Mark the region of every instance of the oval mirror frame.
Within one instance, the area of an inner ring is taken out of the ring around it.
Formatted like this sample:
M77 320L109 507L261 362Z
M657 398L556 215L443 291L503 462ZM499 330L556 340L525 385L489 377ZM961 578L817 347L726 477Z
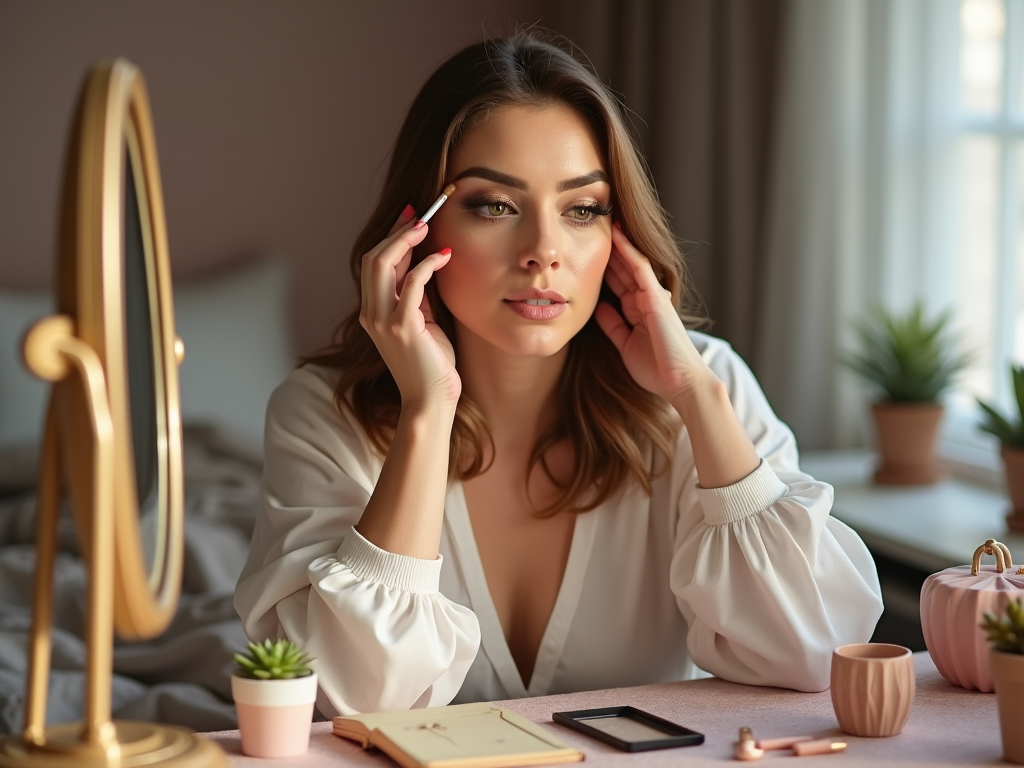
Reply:
M77 148L72 146L76 168L68 168L65 195L74 196L65 203L58 281L58 311L74 321L75 335L95 352L103 368L112 428L114 565L114 625L124 639L149 639L165 629L174 614L180 592L183 545L183 491L180 412L177 370L180 343L175 336L166 230L160 177L147 93L139 70L123 59L98 64L90 73L80 104ZM142 239L153 353L159 517L154 568L147 573L140 529L129 393L125 293L124 192L126 170L134 177ZM59 386L54 396L61 414L61 441L81 455L89 445L91 426L72 416L74 395ZM85 539L92 525L87 509L87 479L77 470L87 463L79 461L68 468L80 531Z
M163 631L172 619L180 593L183 550L183 486L180 408L172 295L162 190L147 92L139 70L122 59L94 68L83 105L82 150L79 181L79 242L77 250L77 325L80 337L92 345L104 364L113 430L114 494L114 625L119 634L126 639L146 639ZM156 462L159 506L153 569L147 570L142 539L129 392L125 289L124 207L126 171L133 175L141 229L152 348L156 430ZM89 230L85 222L101 222L99 232ZM87 274L100 279L82 279Z

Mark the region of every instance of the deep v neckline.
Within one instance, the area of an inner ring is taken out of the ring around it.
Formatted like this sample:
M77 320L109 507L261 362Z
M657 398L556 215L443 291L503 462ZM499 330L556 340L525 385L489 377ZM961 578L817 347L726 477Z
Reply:
M446 513L460 561L463 565L466 585L472 608L480 623L482 648L490 660L510 698L547 695L579 602L595 535L597 518L601 508L577 515L574 525L568 559L553 608L540 642L530 681L523 681L510 649L489 589L473 530L462 484L456 481L451 488Z

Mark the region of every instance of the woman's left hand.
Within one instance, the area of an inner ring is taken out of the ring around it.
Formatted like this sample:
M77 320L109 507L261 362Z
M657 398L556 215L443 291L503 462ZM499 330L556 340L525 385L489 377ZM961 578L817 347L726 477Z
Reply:
M713 373L708 369L691 341L666 289L660 285L647 258L639 252L617 225L612 227L613 247L605 274L605 280L621 301L622 315L606 302L599 303L595 313L596 321L618 350L628 371L640 386L674 404L688 395Z
M732 406L724 385L704 362L690 339L666 289L659 284L648 259L636 249L616 225L612 229L613 248L604 277L621 302L622 314L606 303L600 303L595 312L597 322L619 351L629 373L641 387L668 400L675 408L688 429L699 484L705 488L726 487L755 471L760 461L758 454Z

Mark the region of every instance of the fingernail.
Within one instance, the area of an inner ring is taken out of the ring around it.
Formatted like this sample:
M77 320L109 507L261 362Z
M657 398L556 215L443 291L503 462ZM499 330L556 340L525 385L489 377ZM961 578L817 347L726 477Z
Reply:
M413 227L413 230L421 230L425 227L427 226L426 222L422 221L418 221Z
M415 209L411 205L407 204L403 210L401 214L401 218L407 221L412 219L415 214Z
M439 255L445 256L450 255L452 251L451 247L446 247L439 251Z

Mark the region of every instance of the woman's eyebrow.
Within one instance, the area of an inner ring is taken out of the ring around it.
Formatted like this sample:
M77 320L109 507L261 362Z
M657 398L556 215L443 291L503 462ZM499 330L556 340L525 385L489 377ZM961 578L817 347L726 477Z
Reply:
M506 186L525 191L529 190L529 184L523 179L489 168L481 166L475 166L465 169L451 181L455 182L468 177L474 177L483 179ZM562 192L586 186L598 182L610 183L609 177L603 170L596 170L571 179L562 181L557 184L557 191Z
M566 180L558 183L557 188L559 192L562 192L586 186L598 182L611 183L606 173L600 170L596 170L575 178Z
M487 180L506 186L526 191L529 187L526 181L518 177L503 173L496 170L480 166L473 166L463 171L453 179L453 183L468 177L475 177Z

